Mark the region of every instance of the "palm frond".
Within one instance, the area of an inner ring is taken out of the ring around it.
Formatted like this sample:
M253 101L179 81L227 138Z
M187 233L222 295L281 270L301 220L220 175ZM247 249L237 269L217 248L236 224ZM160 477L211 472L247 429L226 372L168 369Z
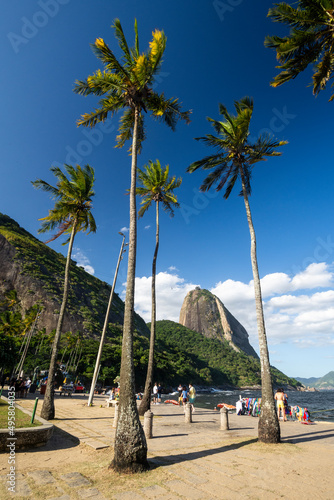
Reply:
M135 44L134 51L136 58L138 58L140 53L139 48L139 44L138 29L137 20L136 18L134 23L135 39Z
M191 173L199 169L206 170L212 170L204 180L200 188L202 191L206 191L215 186L216 191L220 191L226 186L224 198L228 198L239 177L244 181L247 195L251 194L251 168L257 162L265 159L270 156L277 156L281 154L277 148L287 143L285 141L277 141L265 134L261 135L254 144L249 144L249 128L253 110L253 99L248 96L234 103L235 108L237 112L236 116L229 114L225 106L220 104L219 111L226 119L225 123L208 118L218 135L208 134L204 137L196 138L205 144L216 149L216 154L207 156L200 160L194 162L187 168L187 172Z
M325 88L328 81L333 73L334 68L331 62L333 51L333 2L329 0L298 0L296 9L285 3L275 4L274 8L269 10L268 15L274 21L288 25L291 29L289 35L284 37L272 36L267 36L265 40L265 46L275 50L277 58L280 64L277 68L282 71L271 81L271 86L276 87L296 77L309 66L313 66L313 93L316 95Z
M316 70L313 75L312 80L313 78L313 91L316 96L323 89L327 86L326 85L334 71L334 56L333 52L327 51L324 55L322 59L316 66Z
M121 75L124 79L130 80L130 75L122 65L117 59L114 54L107 45L102 38L97 38L95 42L91 46L93 52L99 60L100 59L104 64L106 68L111 71Z
M181 112L181 105L177 98L172 98L166 99L163 93L159 94L152 92L147 99L147 107L152 113L154 118L164 122L167 125L174 131L177 122L182 119L188 124L190 123L190 117L191 111Z
M152 40L149 44L150 48L149 56L149 60L151 65L151 72L152 76L157 73L158 69L159 69L162 61L162 57L166 47L166 37L163 31L155 30L152 34Z
M88 165L83 167L66 164L64 166L67 176L64 173L59 167L52 167L51 170L57 179L57 187L55 188L44 181L38 180L32 184L55 196L56 200L55 204L46 217L39 219L41 222L41 227L38 232L43 233L56 229L57 232L47 243L56 239L63 234L69 234L75 226L76 232L81 231L85 232L89 229L89 232L96 232L96 224L93 215L91 214L92 204L91 200L94 195L93 186L95 178L94 169Z
M168 164L164 169L161 165L158 159L154 162L150 159L148 165L145 165L145 169L138 169L138 185L136 189L136 194L142 197L141 207L138 213L138 217L142 217L151 205L152 202L161 202L164 211L168 212L170 216L174 216L174 209L179 206L174 190L181 185L183 179L174 177L169 177L169 168Z
M200 160L194 162L188 167L186 171L190 173L191 173L201 168L204 170L208 170L209 169L214 168L221 164L227 164L227 161L222 152L219 153L219 154L207 156Z
M123 53L123 56L125 60L129 67L131 67L133 62L132 58L126 39L119 19L115 18L113 25L111 26L115 31L115 35L118 41L120 47Z
M124 109L124 112L120 119L119 133L116 137L116 148L122 148L127 140L131 140L133 136L134 116L134 111L132 108ZM140 153L142 149L142 143L145 139L146 135L145 136L144 119L142 113L140 113L138 118L137 139L137 151ZM131 147L128 151L131 152Z

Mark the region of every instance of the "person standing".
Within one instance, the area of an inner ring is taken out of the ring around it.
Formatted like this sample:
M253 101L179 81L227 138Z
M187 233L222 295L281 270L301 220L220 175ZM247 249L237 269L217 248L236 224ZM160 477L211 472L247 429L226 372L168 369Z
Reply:
M182 384L179 384L178 389L177 389L179 394L178 397L178 402L181 407L182 403L182 394L183 388Z
M183 386L182 393L182 401L184 409L184 413L185 412L186 406L186 404L188 400L188 394L186 386Z
M157 393L157 404L160 404L161 402L162 388L161 383L158 384Z
M156 404L157 402L158 387L156 381L153 388L153 404Z
M284 392L282 388L278 388L275 395L275 399L277 402L277 415L279 420L280 418L280 413L282 410L282 413L283 421L287 421L286 417L284 399L285 401L285 396Z
M191 405L192 409L192 413L196 412L195 411L194 404L196 396L196 391L193 385L190 382L189 387L189 402Z

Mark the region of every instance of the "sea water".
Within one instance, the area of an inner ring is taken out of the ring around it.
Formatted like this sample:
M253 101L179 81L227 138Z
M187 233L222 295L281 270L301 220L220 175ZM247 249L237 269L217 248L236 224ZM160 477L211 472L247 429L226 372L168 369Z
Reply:
M285 391L288 397L288 404L291 406L299 406L303 408L307 408L310 413L312 420L334 422L334 391L327 391L311 392L307 391L303 392L299 391ZM261 398L261 391L251 390L236 390L234 391L216 391L212 393L203 393L197 392L195 407L212 409L216 408L219 403L234 405L239 398L239 394L243 398ZM162 399L177 399L178 395L168 396L167 395ZM330 411L323 411L325 410L332 410Z

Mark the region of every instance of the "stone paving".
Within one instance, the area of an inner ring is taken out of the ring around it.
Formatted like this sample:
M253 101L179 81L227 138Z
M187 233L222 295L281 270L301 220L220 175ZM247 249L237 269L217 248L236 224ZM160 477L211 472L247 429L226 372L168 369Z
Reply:
M334 470L328 474L322 484L318 484L317 477L330 460L334 464L334 425L319 423L313 426L304 426L297 422L289 422L281 425L283 445L262 445L257 442L257 418L229 414L230 430L220 431L220 415L218 411L197 408L191 424L186 424L182 408L171 405L153 405L151 409L154 413L153 438L148 441L148 459L152 470L144 475L146 483L132 479L118 486L114 472L113 481L110 488L102 487L94 470L83 469L81 463L72 463L70 456L71 446L79 448L83 454L87 453L88 460L97 461L106 453L111 456L115 430L113 426L114 408L105 408L105 397L95 397L94 407L86 407L87 397L56 398L56 418L53 422L63 433L77 441L67 449L50 445L30 453L32 460L24 471L18 470L16 474L16 494L6 492L7 457L0 455L0 498L4 500L14 497L18 499L24 498L54 500L73 500L81 498L127 500L160 499L194 499L232 499L240 498L268 500L282 498L290 499L302 495L303 499L333 499L334 483ZM51 453L64 458L63 466L48 468L47 461ZM17 401L26 409L32 409L34 402L34 398ZM285 482L294 485L295 491L284 492L280 486ZM68 459L76 471L67 471ZM313 452L321 448L320 458ZM33 458L40 457L36 465Z

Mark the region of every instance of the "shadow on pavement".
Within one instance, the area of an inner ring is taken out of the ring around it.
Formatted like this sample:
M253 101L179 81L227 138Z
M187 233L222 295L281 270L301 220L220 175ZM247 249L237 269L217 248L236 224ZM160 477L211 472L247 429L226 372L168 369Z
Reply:
M152 465L152 469L162 466L194 460L202 458L220 453L238 449L245 446L258 442L257 437L256 439L252 438L241 442L216 448L203 450L199 451L180 454L176 454L163 456L157 456L152 459L149 459L149 461Z
M78 421L83 420L87 420L91 421L92 419L92 417L58 417L56 416L55 420L61 422L73 420L75 421L78 420ZM109 420L114 418L113 414L109 416L103 417L95 417L94 415L94 420Z
M76 447L80 444L80 440L75 436L64 431L60 429L55 426L53 433L47 444L44 446L37 447L32 449L26 449L26 448L17 450L18 453L22 452L25 453L32 453L44 451L46 452L50 451L63 450L70 448Z
M333 438L334 436L334 431L331 429L327 430L324 430L307 433L294 435L285 436L280 440L283 442L299 443L304 442Z
M188 436L188 434L186 433L182 433L180 434L176 434L162 435L154 436L150 439L170 438L169 437L173 438L175 437L179 437Z

